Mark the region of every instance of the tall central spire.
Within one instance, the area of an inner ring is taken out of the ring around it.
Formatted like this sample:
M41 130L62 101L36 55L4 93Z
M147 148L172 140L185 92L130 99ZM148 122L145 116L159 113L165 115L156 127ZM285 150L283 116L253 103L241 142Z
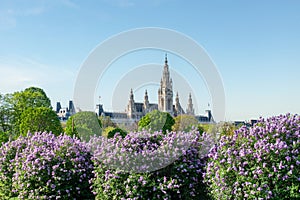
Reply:
M158 105L158 109L165 112L170 112L168 113L173 114L173 96L172 79L170 78L169 65L168 67L167 53L165 56L165 62L163 70L163 74L162 76L161 83L160 87L158 91L158 99L159 103Z
M168 63L167 56L167 54L165 54L165 63L164 67L162 80L163 86L163 87L167 88L165 87L170 87L170 82L171 84L172 80L170 80L170 75Z

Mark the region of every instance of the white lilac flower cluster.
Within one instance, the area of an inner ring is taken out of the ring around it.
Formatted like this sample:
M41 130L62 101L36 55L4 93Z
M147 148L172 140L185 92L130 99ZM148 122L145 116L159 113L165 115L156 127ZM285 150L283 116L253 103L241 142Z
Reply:
M79 140L65 135L56 136L50 133L37 133L24 137L19 137L17 140L6 143L0 148L0 199L7 199L15 197L19 199L95 199L90 189L89 180L92 178L93 164L91 160L91 155L86 145Z
M223 136L215 147L211 149L204 177L212 197L216 199L300 199L300 117L296 115L287 114L269 118L265 120L261 119L254 127L250 128L242 127L232 136Z
M205 149L203 143L207 146L207 142L209 137L205 134L201 136L198 131L184 132L170 132L165 135L160 132L150 133L146 131L135 133L130 133L124 138L118 135L113 138L106 140L105 138L97 137L93 138L90 142L91 148L94 148L94 163L95 167L94 171L95 177L91 182L93 185L93 191L97 199L105 200L112 199L204 199L206 192L202 180L202 175L206 160L200 152Z

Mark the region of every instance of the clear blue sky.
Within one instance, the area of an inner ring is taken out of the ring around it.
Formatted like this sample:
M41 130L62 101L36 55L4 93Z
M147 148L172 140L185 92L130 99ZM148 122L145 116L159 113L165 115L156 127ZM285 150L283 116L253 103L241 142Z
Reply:
M56 101L60 101L66 106L69 99L73 99L73 90L76 77L82 63L93 49L100 43L111 36L130 29L145 27L157 27L173 29L189 36L198 42L208 53L216 65L222 77L226 96L226 120L244 120L261 116L270 116L288 112L300 114L300 95L300 1L293 0L237 1L195 1L159 0L148 1L144 0L99 0L95 1L55 0L1 0L0 8L0 93L8 93L24 89L32 85L42 87L55 105ZM133 67L146 61L156 63L163 63L164 52L145 52L130 55L122 62ZM203 88L203 94L196 94L197 108L198 113L203 113L210 101L208 91ZM169 55L170 65L177 73L184 74L184 63L173 55ZM103 94L99 94L102 98L102 102L108 110L113 109ZM186 91L179 91L183 107L186 107ZM125 107L128 99L128 95L123 98L119 109ZM142 92L137 90L136 99L142 101ZM156 88L149 100L156 101Z

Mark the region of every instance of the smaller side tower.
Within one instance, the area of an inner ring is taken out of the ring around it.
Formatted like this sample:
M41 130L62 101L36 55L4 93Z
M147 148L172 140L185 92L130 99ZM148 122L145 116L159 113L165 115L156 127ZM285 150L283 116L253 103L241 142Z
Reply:
M135 116L135 106L134 106L135 104L134 99L133 90L131 89L129 97L129 100L127 108L127 114L128 118L134 118Z
M191 92L189 95L188 103L187 107L186 112L188 115L194 115L194 110L192 101Z
M62 103L58 102L56 104L56 113L60 113L59 112L62 107L61 108L61 104Z
M174 116L175 116L179 115L184 114L184 110L182 108L180 103L179 98L178 92L177 92L175 100L175 107Z
M145 90L144 100L143 111L144 109L144 114L146 114L149 110L149 102L147 90Z

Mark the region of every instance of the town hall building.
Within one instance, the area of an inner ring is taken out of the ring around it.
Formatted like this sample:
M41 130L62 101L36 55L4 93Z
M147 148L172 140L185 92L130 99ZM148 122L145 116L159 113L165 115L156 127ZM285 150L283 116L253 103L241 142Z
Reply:
M210 110L206 110L205 115L195 115L194 110L191 93L189 93L188 101L187 106L185 111L180 104L179 95L177 91L174 103L173 98L174 100L173 86L172 77L171 79L170 72L167 58L167 54L165 57L165 62L163 68L163 72L158 91L158 103L150 103L147 90L145 91L144 100L143 102L136 102L134 98L133 89L130 90L129 99L126 109L126 112L110 112L104 111L102 104L98 104L95 111L96 115L101 116L109 116L114 123L121 124L129 124L134 123L138 121L144 116L148 113L154 110L157 110L170 113L173 117L184 114L195 116L199 122L204 123L215 123ZM62 108L60 102L57 101L56 112L60 120L66 120L72 115L76 113L75 107L73 101L68 102L70 107Z
M147 90L145 91L144 100L143 102L136 102L134 99L133 89L130 90L129 99L125 113L111 112L104 112L103 105L99 104L96 107L96 113L99 117L101 115L108 116L117 123L120 123L128 121L137 121L150 112L154 110L158 110L163 112L167 112L174 116L185 114L195 116L200 122L204 122L209 123L214 122L212 115L210 110L206 110L206 116L196 116L194 112L191 93L189 94L187 107L185 111L182 107L179 100L179 96L178 92L176 93L175 102L173 102L174 97L173 88L173 83L170 74L167 56L166 54L162 77L160 82L160 86L158 90L158 104L149 102Z

